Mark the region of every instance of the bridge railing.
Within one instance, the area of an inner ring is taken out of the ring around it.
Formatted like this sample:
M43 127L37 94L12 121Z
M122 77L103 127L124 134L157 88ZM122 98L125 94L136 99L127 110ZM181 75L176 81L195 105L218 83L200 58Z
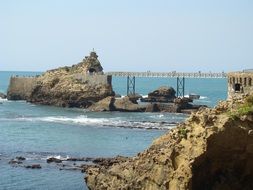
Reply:
M223 72L221 73L216 73L208 72L210 73L194 72L156 72L151 72L147 71L149 72L107 72L104 74L120 77L128 77L126 76L135 77L156 77L175 78L180 77L191 78L226 78L227 76L227 74Z

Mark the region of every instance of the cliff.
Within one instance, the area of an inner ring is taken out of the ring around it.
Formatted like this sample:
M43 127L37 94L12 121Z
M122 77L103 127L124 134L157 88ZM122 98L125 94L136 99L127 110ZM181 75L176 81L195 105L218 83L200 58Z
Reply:
M63 67L45 72L45 73L40 76L33 78L25 79L20 77L16 77L11 79L9 88L8 93L8 98L12 100L22 99L33 103L49 105L53 105L65 107L86 107L90 106L94 102L96 102L108 96L115 95L112 89L111 80L111 76L103 75L103 69L100 63L97 58L98 57L95 52L91 52L90 56L86 56L84 60L77 64L70 67Z
M96 166L92 166L87 170L85 179L87 184L90 189L108 189L112 190L125 189L162 190L169 189L173 190L198 189L213 189L218 190L241 189L253 189L253 96L236 99L221 103L213 109L204 108L196 113L192 114L186 122L171 130L153 142L153 144L148 149L134 157L114 164L110 167Z

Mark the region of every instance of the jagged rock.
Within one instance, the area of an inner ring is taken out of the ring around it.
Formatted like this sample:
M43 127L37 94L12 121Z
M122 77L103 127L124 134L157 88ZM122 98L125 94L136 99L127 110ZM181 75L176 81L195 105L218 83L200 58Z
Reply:
M144 111L145 108L142 107L132 102L129 97L117 98L110 96L100 101L89 107L89 110L92 111L98 111L96 112L105 111L114 111L131 112L140 112Z
M253 189L253 137L252 132L253 128L253 124L251 119L253 115L253 96L250 100L236 100L224 103L220 103L215 109L203 108L196 113L192 114L189 119L153 142L150 148L134 157L108 167L88 167L85 179L89 189L93 190L108 189L112 190L121 189L139 189L143 190L150 189L154 190L177 189L184 190L207 189L217 190L236 189Z

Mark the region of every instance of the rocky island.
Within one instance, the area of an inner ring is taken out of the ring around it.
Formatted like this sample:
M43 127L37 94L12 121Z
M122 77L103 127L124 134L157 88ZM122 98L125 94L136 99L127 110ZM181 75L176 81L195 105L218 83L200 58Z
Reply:
M88 107L94 103L108 96L113 96L114 94L111 83L111 76L103 75L103 69L101 65L95 52L91 52L90 55L85 57L82 62L79 63L70 67L64 67L48 71L44 73L40 76L34 77L12 77L10 81L7 97L10 100L26 100L32 103L48 105L53 105L65 107L75 107L84 108Z
M124 159L120 162L115 163L111 166L90 166L86 171L85 180L90 190L110 189L111 190L125 189L158 190L166 190L170 189L175 190L208 189L217 190L244 189L249 190L253 188L253 96L246 95L246 96L234 98L225 102L221 102L214 109L204 108L192 114L188 120L168 132L153 142L150 148L132 158Z

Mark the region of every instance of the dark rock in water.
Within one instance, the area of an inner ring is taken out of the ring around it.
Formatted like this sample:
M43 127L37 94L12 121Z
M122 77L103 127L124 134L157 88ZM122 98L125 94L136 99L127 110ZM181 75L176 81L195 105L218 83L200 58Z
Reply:
M67 158L66 161L86 161L84 162L92 161L92 158L87 157L81 158L77 158L73 157L71 158Z
M41 169L42 168L40 164L31 164L33 165L29 165L25 166L25 168L30 169Z
M7 98L6 94L0 92L0 98L5 99Z
M8 162L10 164L22 164L24 162L17 160L13 159Z
M148 94L148 98L151 99L153 99L158 102L165 102L174 100L176 92L172 87L161 87L156 90Z
M26 158L21 156L19 156L15 158L18 160L26 160Z
M173 102L173 100L177 97L175 96L176 92L172 87L161 87L156 90L148 94L148 98L142 98L141 101L146 102Z
M62 163L62 160L60 159L54 158L56 157L49 157L51 158L47 158L47 163L52 163L53 162L58 163Z

